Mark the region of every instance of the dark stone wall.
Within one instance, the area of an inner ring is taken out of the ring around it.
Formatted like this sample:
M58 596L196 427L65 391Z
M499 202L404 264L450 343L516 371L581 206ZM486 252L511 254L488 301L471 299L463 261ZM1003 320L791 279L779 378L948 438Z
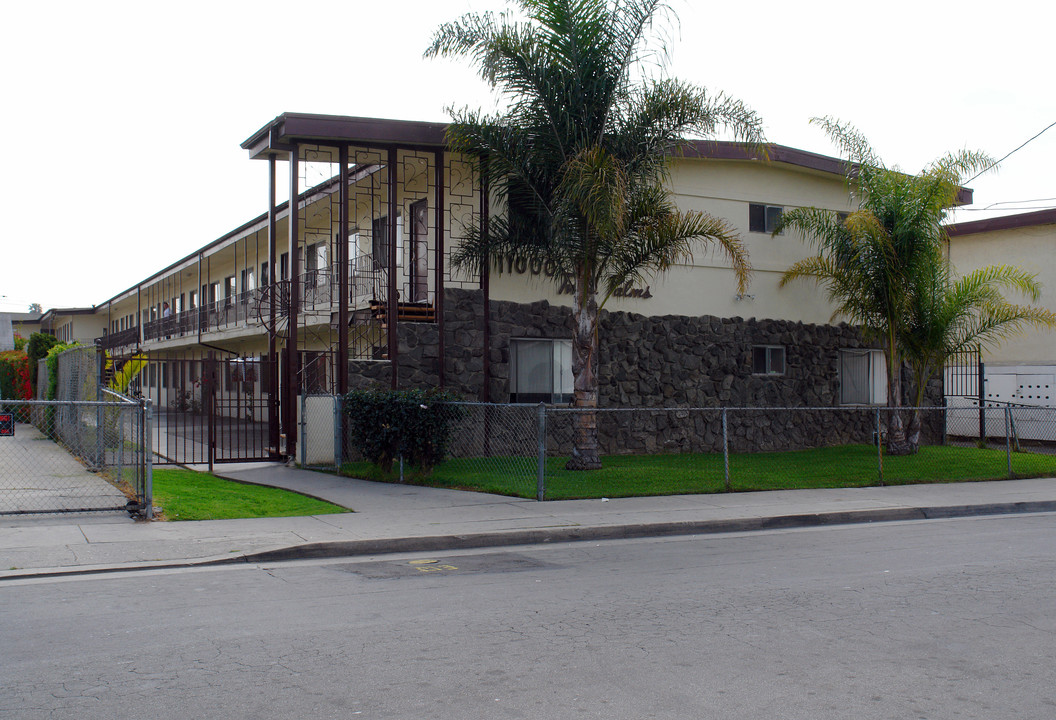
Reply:
M804 408L833 408L809 413L750 410L727 412L727 432L732 450L781 450L851 442L870 442L875 428L873 412L839 407L839 350L871 347L851 325L814 325L791 321L695 316L646 316L633 313L602 311L600 317L599 406L603 408ZM715 450L723 445L720 412L659 413L641 412L599 414L599 426L604 452L638 452ZM572 338L571 310L543 300L528 304L491 301L491 401L501 403L509 402L510 340L514 338ZM471 401L481 400L483 385L483 311L481 290L448 289L445 295L445 385ZM438 325L426 323L399 323L399 387L428 387L438 385ZM777 345L785 347L785 374L764 376L752 374L752 347L759 345ZM391 371L388 362L351 362L350 388L391 383ZM551 420L549 446L560 452L571 441L570 414ZM929 384L929 404L941 404L941 380ZM926 423L927 438L941 434L941 424Z

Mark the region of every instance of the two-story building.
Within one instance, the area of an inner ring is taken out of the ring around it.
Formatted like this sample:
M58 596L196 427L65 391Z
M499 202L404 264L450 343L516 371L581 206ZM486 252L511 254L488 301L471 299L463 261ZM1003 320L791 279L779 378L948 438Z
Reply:
M480 176L474 160L446 150L444 124L288 113L269 122L243 143L251 158L269 163L270 201L262 214L95 307L95 316L105 330L98 342L116 358L141 354L149 359L133 384L167 413L204 412L206 406L246 427L266 426L259 455L292 454L300 394L335 393L377 382L393 387L446 386L476 400L568 402L571 392L569 286L547 266L496 260L482 276L453 265L450 259L470 229L503 209ZM800 237L770 233L783 208L811 205L845 212L853 209L841 160L771 144L765 158L739 144L695 141L684 155L672 158L670 185L679 206L723 217L741 232L755 269L750 290L740 295L725 259L703 248L689 261L638 287L623 287L607 304L601 318L600 400L603 406L725 405L814 406L883 403L886 372L880 352L865 345L855 328L830 323L832 310L823 293L806 282L780 289L781 273L813 250ZM287 176L295 202L276 201L280 172ZM217 394L223 402L204 403L204 393Z

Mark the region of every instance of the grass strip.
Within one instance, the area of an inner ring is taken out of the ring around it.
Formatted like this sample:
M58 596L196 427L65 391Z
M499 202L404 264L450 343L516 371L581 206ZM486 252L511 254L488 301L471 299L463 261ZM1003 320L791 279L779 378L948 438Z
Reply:
M566 471L567 457L547 458L545 475L545 498L550 499L581 499L723 492L726 488L722 453L687 453L659 455L614 455L602 457L602 470L586 472ZM879 485L876 446L856 445L770 453L735 453L730 455L731 491L856 487ZM884 484L891 485L1007 479L1007 457L1003 450L947 446L929 446L910 456L883 456ZM451 459L439 465L427 479L405 470L406 483L469 490L534 499L536 491L536 460L529 457ZM1030 453L1012 454L1013 477L1056 476L1056 456ZM387 475L368 462L343 464L342 475L389 482L399 481L395 473Z
M153 471L154 504L162 506L164 519L175 521L302 516L350 512L346 508L283 489L235 482L204 473L179 468L157 469Z

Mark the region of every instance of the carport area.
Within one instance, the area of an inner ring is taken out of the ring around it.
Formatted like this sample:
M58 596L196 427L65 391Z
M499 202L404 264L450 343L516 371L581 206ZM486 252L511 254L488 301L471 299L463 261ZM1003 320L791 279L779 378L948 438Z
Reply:
M45 435L30 423L14 423L14 436L0 436L0 515L16 515L36 513L57 513L110 510L124 510L129 499L116 487L99 474L91 471L62 446Z

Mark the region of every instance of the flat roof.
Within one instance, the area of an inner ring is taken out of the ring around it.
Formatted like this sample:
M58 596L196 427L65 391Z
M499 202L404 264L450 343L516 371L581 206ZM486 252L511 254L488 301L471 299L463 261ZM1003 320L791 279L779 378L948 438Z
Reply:
M388 145L442 148L446 146L445 136L448 124L444 123L301 113L283 113L265 125L240 145L249 151L251 158L260 158L274 155L280 158L287 157L293 143Z
M1056 209L1045 210L1022 213L948 225L946 229L947 234L952 237L1052 224L1056 224Z

